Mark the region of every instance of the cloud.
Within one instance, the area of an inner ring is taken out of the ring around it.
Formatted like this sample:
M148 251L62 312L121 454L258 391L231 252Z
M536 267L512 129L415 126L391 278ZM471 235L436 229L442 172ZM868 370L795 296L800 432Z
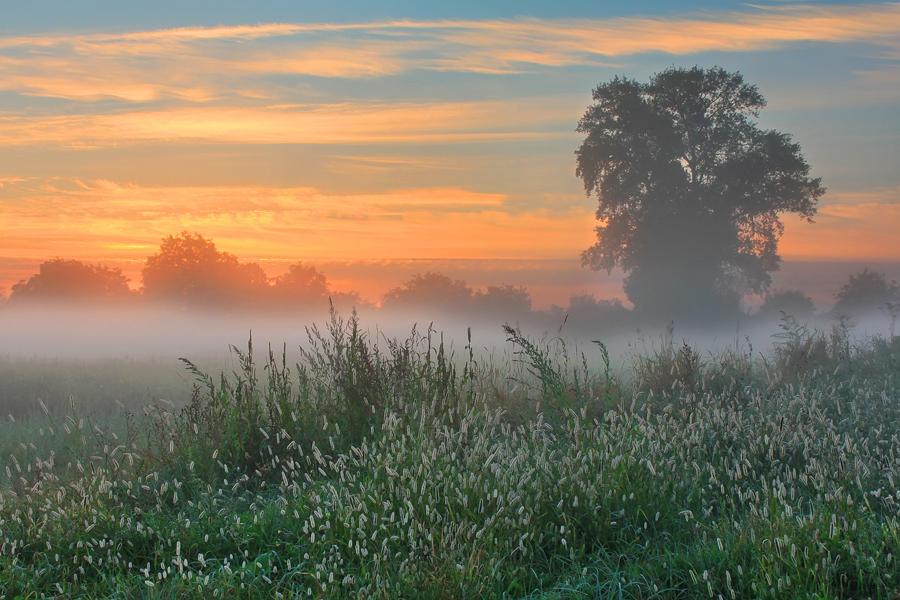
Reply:
M829 190L827 196L827 203L821 207L820 212L825 215L831 214L836 210L841 210L841 206L848 206L870 204L900 205L900 186L889 186L869 189L855 190L849 189Z
M517 101L447 102L421 103L358 103L232 107L175 107L163 109L40 117L21 115L0 116L0 145L53 144L88 147L117 145L140 142L204 142L258 144L356 144L410 142L462 142L545 138L571 134L564 128L552 132L547 130L548 125L566 123L578 112L578 102L573 99L559 98L527 98Z
M18 185L27 181L28 181L28 178L15 176L0 176L0 189Z
M289 48L275 52L259 52L247 58L231 61L223 61L224 65L244 73L260 75L287 74L331 78L370 78L396 74L407 70L409 65L397 44L385 42L358 42L348 41L343 44L317 44L309 47Z
M0 211L0 227L5 232L4 251L6 255L141 258L165 235L185 229L195 230L230 244L229 249L249 257L342 259L427 257L434 258L572 258L592 243L594 218L589 204L535 203L498 193L457 187L409 188L352 193L336 193L312 187L240 186L144 186L103 180L51 179L6 176ZM896 243L896 225L900 220L900 199L895 188L836 193L832 201L823 205L813 225L789 215L780 251L788 259L840 260L863 259L900 260L900 248Z
M443 258L570 257L590 243L592 214L588 210L511 212L508 207L512 200L503 194L458 188L421 188L338 194L307 187L214 186L200 187L154 187L72 179L35 180L19 189L16 196L5 198L0 211L0 227L5 233L4 254L10 257L51 257L55 255L85 259L142 260L163 236L186 229L198 231L220 242L224 248L249 259L333 259L433 257Z
M32 182L27 186L20 186L15 195L6 198L17 202L7 206L2 214L9 219L25 219L49 214L67 218L105 218L143 220L163 218L173 214L201 218L215 218L225 214L237 217L248 215L277 215L294 214L301 217L317 217L325 214L344 219L366 218L375 219L401 212L455 212L475 209L494 210L502 208L507 200L505 194L473 191L464 188L448 187L418 188L337 194L327 193L313 187L225 186L144 186L104 180L86 180L63 178L39 179L9 178L10 182Z
M185 27L143 31L111 33L68 34L13 36L0 39L0 48L45 48L63 45L93 49L112 48L118 51L133 43L141 52L175 43L179 43L215 40L248 40L295 34L308 28L306 26L293 24L274 23L228 26L200 27Z
M435 170L448 171L459 171L465 168L459 159L455 160L448 156L427 158L427 157L399 155L384 156L369 155L328 155L328 171L338 174L357 174L368 175L394 172L402 170L409 171Z
M813 224L798 218L792 217L785 218L785 232L781 245L781 253L787 258L797 259L874 260L900 261L900 246L897 242L897 227L900 222L900 188L882 188L882 189L835 193L831 195L831 201L821 206Z
M741 52L765 50L803 42L837 43L860 42L880 45L889 56L897 50L896 34L900 27L900 3L876 4L815 6L811 4L757 7L742 11L718 11L671 18L636 17L601 19L545 19L414 21L407 20L352 23L282 23L71 35L15 36L0 39L0 88L22 94L90 101L109 97L128 102L147 102L170 98L199 103L234 94L232 90L263 85L274 75L351 78L374 78L420 69L494 74L515 73L531 68L605 63L608 59L652 52L686 55L715 51Z

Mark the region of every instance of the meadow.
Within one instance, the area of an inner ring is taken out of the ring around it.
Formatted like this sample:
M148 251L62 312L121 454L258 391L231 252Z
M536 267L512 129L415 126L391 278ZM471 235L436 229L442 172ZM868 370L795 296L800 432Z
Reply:
M0 366L6 387L21 402L0 428L0 597L7 598L713 598L900 598L900 338L853 338L843 323L819 332L786 318L771 351L762 356L745 344L708 354L669 337L626 360L611 356L602 341L577 349L556 338L532 338L506 327L507 353L479 353L471 340L455 349L430 328L399 339L367 335L356 318L333 315L325 325L309 327L307 344L289 360L288 348L233 347L233 365L221 374L185 359L182 373L126 361L103 367L74 367L63 383L41 384L46 362L9 359ZM92 400L90 390L101 379L107 387Z

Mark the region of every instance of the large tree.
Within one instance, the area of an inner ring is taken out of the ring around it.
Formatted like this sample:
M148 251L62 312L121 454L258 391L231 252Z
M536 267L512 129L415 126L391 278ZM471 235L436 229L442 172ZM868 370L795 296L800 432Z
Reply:
M709 315L737 308L742 293L766 291L771 282L771 272L779 267L777 244L783 230L780 214L794 212L810 220L824 191L819 178L813 178L799 147L786 133L761 129L754 120L766 102L756 87L745 82L739 73L694 67L690 69L671 68L653 76L648 83L617 77L593 90L593 101L578 124L578 131L587 135L577 151L577 175L582 178L587 194L598 199L597 243L583 253L584 265L609 271L618 266L626 272L625 291L638 311L668 317Z

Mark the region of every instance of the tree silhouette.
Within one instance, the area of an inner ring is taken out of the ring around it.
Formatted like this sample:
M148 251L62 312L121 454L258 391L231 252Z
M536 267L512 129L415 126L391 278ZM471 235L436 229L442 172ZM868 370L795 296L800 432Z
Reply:
M570 315L588 315L592 316L603 315L610 315L621 316L628 311L618 299L609 300L599 299L590 294L581 294L570 297L569 306L569 311Z
M851 274L846 282L836 294L836 303L834 307L834 313L841 315L856 316L884 309L888 303L900 302L900 288L896 282L889 281L884 274L866 269L856 274Z
M183 306L223 306L250 305L264 300L269 289L267 276L261 267L254 263L240 263L234 255L218 251L214 243L197 233L183 232L177 236L169 236L164 239L157 254L148 257L142 272L145 298Z
M387 310L428 308L434 310L450 312L459 312L469 307L473 294L473 290L467 286L464 281L454 280L442 274L431 272L427 272L423 274L417 274L401 286L388 291L383 297L382 306Z
M765 291L771 282L770 273L778 267L777 243L784 228L778 216L789 211L810 219L815 213L817 200L824 192L820 179L809 177L810 167L788 134L759 128L753 121L766 102L755 86L745 83L741 75L718 68L672 68L657 74L646 84L620 77L598 86L577 130L587 135L577 151L577 175L582 178L587 194L597 197L598 241L581 256L585 265L609 271L618 266L626 270L625 290L638 312L668 317L709 315L737 309L741 293Z
M494 317L519 318L526 316L532 309L532 301L528 290L522 286L504 285L488 286L485 291L475 293L472 298L472 305L479 315Z
M68 260L59 258L41 263L38 273L12 286L9 300L11 304L25 303L87 301L92 302L122 300L130 298L133 294L128 286L127 279L118 268L88 264L75 260Z
M802 291L798 290L779 290L767 295L759 310L759 315L765 318L772 318L777 319L782 317L782 314L790 315L798 319L807 319L813 316L815 309L815 305L812 299Z
M374 308L373 304L365 300L355 291L348 291L344 292L330 292L329 299L334 307L338 312L345 313L355 310L368 309Z
M271 291L271 295L276 305L283 308L314 307L320 308L325 306L329 293L326 277L314 267L299 263L291 264L286 273L274 279Z

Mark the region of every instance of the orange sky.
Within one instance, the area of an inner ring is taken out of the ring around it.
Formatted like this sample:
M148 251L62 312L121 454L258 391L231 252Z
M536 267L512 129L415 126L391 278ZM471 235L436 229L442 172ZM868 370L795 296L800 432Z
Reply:
M120 266L131 279L132 286L139 287L141 265L168 232L199 231L215 240L219 248L262 264L273 277L299 258L317 264L381 261L382 266L412 258L422 261L422 269L435 268L428 263L451 259L494 261L570 261L576 266L578 254L592 243L594 219L590 202L570 202L568 208L515 210L515 201L500 193L481 193L459 188L416 188L365 194L326 194L314 188L188 187L145 187L107 182L56 181L40 183L24 200L0 214L0 228L7 232L0 266L5 266L6 287L32 272L41 257L73 257ZM900 261L895 223L900 222L900 204L881 204L864 195L824 205L813 224L788 216L781 251L786 260ZM357 279L331 275L333 286L340 291L354 289L375 302L389 288L410 274L410 269L380 269L382 281L356 272ZM596 277L596 287L578 281L537 292L544 304L564 301L568 294L584 291L617 295L604 274L585 274L584 282ZM7 188L32 182L6 182ZM544 285L537 276L531 286Z

